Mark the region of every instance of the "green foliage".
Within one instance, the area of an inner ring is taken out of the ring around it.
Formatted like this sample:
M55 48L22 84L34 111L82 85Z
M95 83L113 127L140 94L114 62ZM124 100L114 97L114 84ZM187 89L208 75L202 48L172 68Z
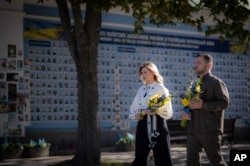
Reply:
M1 151L4 152L11 154L9 153L15 153L20 151L24 149L22 148L24 148L22 144L20 144L9 142L8 144L4 146L2 144L1 147Z
M249 21L250 15L250 10L240 4L238 0L218 0L216 1L205 1L203 8L207 8L210 12L211 17L212 17L215 24L215 26L209 26L207 30L205 31L207 36L213 35L215 34L219 34L221 39L228 38L235 39L233 38L238 38L240 42L242 42L249 38L250 34L250 33L249 29L244 29L244 26L247 21Z
M96 10L107 12L111 9L117 7L121 7L121 10L127 13L131 13L135 20L134 23L134 31L136 34L140 34L144 32L144 26L148 24L153 24L159 27L167 24L169 25L178 26L180 22L191 26L196 27L199 32L205 32L206 36L219 35L218 39L237 39L236 43L249 42L250 34L250 30L245 27L246 23L250 21L250 5L248 0L195 0L149 0L151 1L143 0L78 0L74 0L82 4L86 4ZM207 18L213 21L213 25L209 25L205 28L203 27ZM37 0L38 3L46 3L47 0ZM208 13L205 15L201 15L199 11L205 11ZM11 2L11 0L6 0L7 2ZM234 47L238 47L237 43Z
M250 54L250 49L248 45L248 38L247 40L240 42L238 41L230 43L231 44L230 49L231 52L237 54Z
M180 22L191 26L196 27L199 32L205 32L206 36L219 35L218 38L222 40L226 38L236 40L236 42L231 44L236 48L239 46L239 43L249 42L250 34L250 30L245 27L246 23L250 21L250 12L249 7L248 0L205 0L195 1L189 0L185 1L181 0L152 0L148 1L142 0L105 0L105 12L114 7L120 6L126 13L130 12L135 19L134 25L134 29L135 33L139 34L144 32L144 26L148 24L153 24L159 27L167 24L169 25L178 26ZM212 20L214 24L207 24L206 28L202 27L207 23L206 19ZM206 15L201 15L201 11L206 12ZM240 47L243 45L241 43Z

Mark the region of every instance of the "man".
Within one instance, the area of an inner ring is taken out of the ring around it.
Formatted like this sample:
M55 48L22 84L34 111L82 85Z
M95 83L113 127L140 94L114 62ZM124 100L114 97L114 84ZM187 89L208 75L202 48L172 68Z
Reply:
M229 103L229 94L226 86L224 82L219 78L211 74L211 70L213 66L213 59L211 55L207 54L198 54L195 60L193 69L202 81L201 86L201 93L199 101L191 101L189 107L191 111L191 117L188 126L187 154L187 166L200 166L200 161L202 149L205 151L210 162L214 166L223 166L227 165L224 160L221 153L221 141L223 132L224 122L224 110L228 107Z

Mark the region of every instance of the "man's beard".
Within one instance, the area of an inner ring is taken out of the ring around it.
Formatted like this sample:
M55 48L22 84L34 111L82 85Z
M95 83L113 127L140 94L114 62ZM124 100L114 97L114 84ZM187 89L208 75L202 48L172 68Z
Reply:
M195 70L196 68L194 66L194 71L195 71L197 75L202 75L206 73L206 68L204 68L200 70Z

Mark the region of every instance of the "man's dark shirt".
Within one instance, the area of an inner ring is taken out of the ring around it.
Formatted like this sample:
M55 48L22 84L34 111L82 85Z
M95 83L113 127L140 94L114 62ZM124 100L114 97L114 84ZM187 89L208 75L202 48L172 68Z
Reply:
M207 73L202 79L201 90L202 92L200 97L203 101L202 109L195 110L191 110L191 118L189 123L188 130L190 134L221 134L223 133L224 121L224 110L228 107L229 103L229 95L228 90L225 83L220 79L218 77L214 76L210 73Z

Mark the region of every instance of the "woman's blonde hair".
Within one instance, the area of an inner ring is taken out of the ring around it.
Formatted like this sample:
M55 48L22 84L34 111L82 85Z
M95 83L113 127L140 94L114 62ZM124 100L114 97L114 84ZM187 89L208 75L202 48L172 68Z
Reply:
M157 67L154 63L150 62L147 62L145 63L139 67L139 76L141 79L141 72L143 68L146 68L154 74L154 80L159 83L162 84L163 84L163 78L159 72L158 68Z

